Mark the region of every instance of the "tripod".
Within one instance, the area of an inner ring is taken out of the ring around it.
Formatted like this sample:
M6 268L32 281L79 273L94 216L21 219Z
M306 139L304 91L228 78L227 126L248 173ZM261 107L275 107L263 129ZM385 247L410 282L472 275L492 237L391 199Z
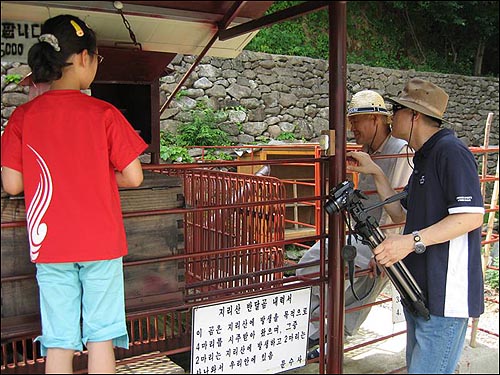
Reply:
M353 229L349 228L363 237L361 242L369 246L372 250L384 240L385 236L381 230L377 221L374 217L369 215L367 212L381 206L401 199L405 197L407 193L403 192L395 195L381 202L367 208L363 206L362 199L368 199L360 190L354 189L354 184L350 181L345 181L330 191L329 198L325 204L325 210L330 214L337 213L345 210L349 213L356 223ZM427 321L431 318L425 303L425 298L419 286L411 274L402 261L399 261L389 267L383 267L388 277L400 294L402 303L413 315L424 317Z

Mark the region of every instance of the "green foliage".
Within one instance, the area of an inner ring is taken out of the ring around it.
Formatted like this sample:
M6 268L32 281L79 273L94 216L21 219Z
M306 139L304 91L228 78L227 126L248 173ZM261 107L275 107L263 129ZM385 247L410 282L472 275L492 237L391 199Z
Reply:
M224 151L219 151L215 149L208 149L204 157L205 160L225 160L229 161L233 160L233 157L228 153Z
M492 288L498 291L499 289L499 270L487 269L485 273L485 283ZM499 262L498 261L498 257L496 257L492 263L492 266L498 267Z
M250 145L262 145L269 144L271 140L270 138L263 136L259 136L261 137L257 137L254 142L249 142Z
M299 261L308 249L292 244L288 244L290 245L285 245L285 255L286 259L289 259L295 261Z
M192 163L194 160L189 154L186 148L175 145L175 138L169 133L164 131L160 131L160 158L165 161L169 163L180 162Z
M176 135L166 131L160 131L160 157L169 162L193 162L194 160L187 151L187 147L192 146L226 146L231 145L228 134L218 127L220 123L226 120L228 116L227 111L230 110L247 111L243 106L228 107L220 110L215 110L207 105L206 101L198 101L196 107L190 111L192 120L182 124L178 127ZM205 160L232 160L232 157L228 153L214 149L208 149L204 157Z
M11 83L20 84L18 83L22 80L22 76L19 74L8 74L4 77L6 85Z
M180 90L176 93L175 98L176 99L180 99L182 97L187 96L187 90Z
M183 147L177 146L160 146L160 158L170 163L178 162L191 163L195 161L189 154L187 149Z
M223 110L228 110L241 111L246 113L247 112L247 108L243 107L245 106L240 105L236 106L227 107Z
M488 224L489 218L489 214L485 214L484 216L483 214L483 224L486 225ZM494 215L495 218L494 219L495 222L498 222L500 213L497 210ZM478 173L481 173L481 169L478 169ZM487 198L488 196L488 188L487 190ZM491 190L490 193L491 195ZM487 199L488 201L488 198Z
M284 255L285 253L285 259L290 260L294 262L298 262L302 257L307 250L306 248L301 247L294 244L287 244L289 245L285 245L285 249ZM295 270L288 270L290 271L285 271L284 274L287 278L289 276L293 276L296 274Z
M228 115L223 111L217 111L210 107L203 101L198 101L196 107L192 111L192 121L181 125L178 129L178 134L175 139L175 143L179 146L214 146L231 145L227 134L218 128L218 124L224 120Z
M499 1L361 1L357 2L349 1L347 5L347 62L403 70L414 69L420 71L431 71L452 74L475 75L498 75L499 69L498 44L499 16ZM323 9L261 30L245 48L249 50L278 54L304 56L324 59L328 59L328 10ZM300 3L299 1L280 1L273 4L266 14L270 14Z
M289 140L294 140L296 139L294 134L291 132L281 132L276 138L276 140L284 141Z
M315 58L326 58L328 54L328 16L325 10L315 12L294 20L278 23L268 28L261 29L257 35L247 46L246 49L256 51L277 54L300 56L307 56ZM274 3L268 11L267 14L273 13L301 3L301 1L280 1Z

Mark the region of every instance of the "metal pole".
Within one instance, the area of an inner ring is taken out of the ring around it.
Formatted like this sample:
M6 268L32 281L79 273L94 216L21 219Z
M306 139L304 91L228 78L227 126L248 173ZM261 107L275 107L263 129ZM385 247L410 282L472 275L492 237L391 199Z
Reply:
M329 157L329 188L335 187L339 183L345 180L345 173L346 133L345 129L346 99L346 40L347 36L346 17L346 1L336 1L328 6L329 18L329 129L335 131L335 155ZM344 267L341 255L341 249L345 241L345 229L340 215L329 215L328 268L328 297L327 326L327 374L342 373L343 367L344 335Z

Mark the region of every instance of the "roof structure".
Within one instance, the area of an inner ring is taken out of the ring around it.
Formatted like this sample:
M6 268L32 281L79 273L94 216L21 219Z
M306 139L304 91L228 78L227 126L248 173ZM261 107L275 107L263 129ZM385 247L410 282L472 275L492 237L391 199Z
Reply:
M127 28L121 15L121 11L143 50L150 51L199 55L220 28L233 27L261 17L274 1L124 1L120 2L104 1L1 1L2 21L13 21L42 22L51 17L61 14L69 13L81 18L97 33L100 46L115 47L134 46ZM232 58L237 56L256 34L258 30L224 41L216 40L206 54L213 56Z
M152 54L161 53L166 55L165 63L161 58L154 63L163 69L177 53L198 56L160 110L160 115L204 55L232 58L237 56L261 28L328 7L329 21L329 133L330 137L328 179L332 187L345 180L345 148L346 78L347 65L346 52L347 33L346 16L346 1L305 1L297 5L269 15L263 15L274 1L79 1L1 1L1 22L20 21L38 23L56 15L70 13L83 19L98 34L99 48L131 48L136 50L139 43L140 50ZM335 255L329 258L328 277L329 294L333 297L328 299L327 317L329 322L327 335L334 344L329 346L325 373L341 373L343 360L343 261L340 256L345 232L344 225L339 215L328 218L329 236L329 252ZM320 372L324 373L324 362L320 366ZM320 182L326 185L326 179ZM163 73L160 69L157 74Z

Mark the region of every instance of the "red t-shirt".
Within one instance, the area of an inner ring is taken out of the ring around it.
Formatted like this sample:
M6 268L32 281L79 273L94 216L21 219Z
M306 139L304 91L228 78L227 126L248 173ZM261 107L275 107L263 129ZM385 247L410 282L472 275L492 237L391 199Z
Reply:
M112 259L128 254L119 195L114 170L121 171L133 161L146 149L147 145L120 112L109 103L89 96L76 90L51 90L20 106L13 112L2 136L1 164L23 173L27 223L32 262L43 263L76 262Z

